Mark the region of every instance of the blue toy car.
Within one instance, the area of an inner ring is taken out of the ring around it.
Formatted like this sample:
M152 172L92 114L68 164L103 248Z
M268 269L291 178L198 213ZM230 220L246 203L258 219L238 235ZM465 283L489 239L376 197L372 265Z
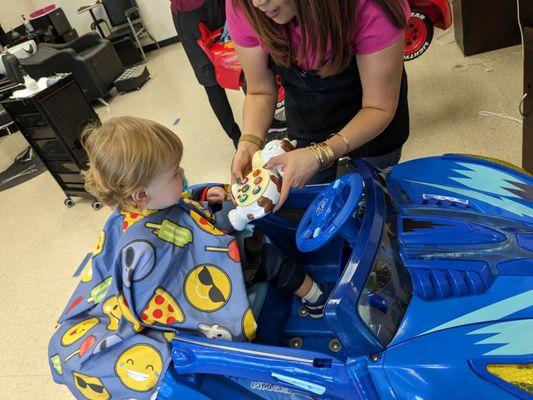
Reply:
M281 211L255 222L281 250L305 266L309 274L331 290L323 319L308 318L299 301L265 285L256 286L250 296L259 327L257 340L253 343L235 343L180 334L173 340L173 360L157 399L447 399L533 399L533 178L522 171L478 157L447 155L410 161L399 165L385 176L361 160L354 164L355 173L345 175L329 185L317 185L294 191Z

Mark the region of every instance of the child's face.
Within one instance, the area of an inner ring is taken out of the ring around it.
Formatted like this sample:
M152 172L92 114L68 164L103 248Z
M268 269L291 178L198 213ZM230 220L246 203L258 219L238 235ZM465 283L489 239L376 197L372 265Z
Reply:
M152 209L164 209L176 204L180 200L183 189L184 170L180 167L178 168L166 170L156 175L156 177L149 183L145 189L149 199L149 201L145 208Z

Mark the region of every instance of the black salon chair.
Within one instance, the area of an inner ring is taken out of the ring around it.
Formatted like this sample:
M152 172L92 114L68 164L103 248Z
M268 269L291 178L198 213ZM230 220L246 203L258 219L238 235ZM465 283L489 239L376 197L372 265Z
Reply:
M15 55L5 52L1 57L2 63L4 67L6 75L2 82L7 85L9 81L12 84L24 84L24 74L21 65L20 61Z
M43 43L39 44L37 52L30 57L20 60L22 67L31 77L35 79L60 73L72 73L74 77L90 101L101 100L109 96L109 92L113 87L113 83L125 70L116 52L110 42L101 38L95 31L84 35L66 44L53 44Z
M135 42L140 53L145 61L147 59L141 43L141 39L146 36L159 48L159 44L147 29L142 18L139 8L135 0L97 0L102 4L104 8L110 24L104 19L96 20L91 26L92 29L101 28L101 24L105 25L109 33L105 38L109 40L113 43L117 43L128 37L132 38Z
M0 56L1 63L3 67L2 71L7 75L0 75L0 101L8 98L15 90L24 89L24 73L20 65L20 61L12 54L6 52ZM18 129L8 113L5 110L0 103L0 136L13 133ZM33 156L33 152L30 146L24 152L23 160L29 161Z

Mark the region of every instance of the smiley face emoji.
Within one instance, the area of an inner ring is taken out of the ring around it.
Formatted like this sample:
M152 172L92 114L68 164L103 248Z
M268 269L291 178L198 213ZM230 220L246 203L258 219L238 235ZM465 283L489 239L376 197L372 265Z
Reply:
M73 326L64 333L61 339L61 344L66 347L71 345L81 338L90 330L95 327L99 323L99 319L97 317L94 317L84 320Z
M102 383L100 379L96 377L92 377L73 371L74 385L85 398L91 400L108 400L112 398L109 393Z
M231 295L232 287L231 282L227 274L222 269L213 265L205 264L197 266L190 271L185 279L184 288L185 297L191 306L200 311L207 312L213 312L222 308L227 302Z
M225 234L217 228L205 218L200 214L190 209L189 213L192 218L198 227L204 231L211 234L217 236L221 236Z
M126 387L135 391L144 392L149 391L156 386L161 375L163 366L163 362L161 354L152 346L144 344L138 344L129 348L120 355L115 364L115 373Z
M249 341L253 341L256 337L257 325L253 314L251 308L248 308L245 313L242 320L242 330L245 336Z

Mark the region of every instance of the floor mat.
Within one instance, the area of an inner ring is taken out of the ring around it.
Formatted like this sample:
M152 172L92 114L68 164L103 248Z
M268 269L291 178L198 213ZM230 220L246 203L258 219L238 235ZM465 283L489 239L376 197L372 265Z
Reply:
M7 169L0 173L0 191L6 190L21 184L39 175L47 170L45 166L36 154L31 157L23 152L15 160Z

